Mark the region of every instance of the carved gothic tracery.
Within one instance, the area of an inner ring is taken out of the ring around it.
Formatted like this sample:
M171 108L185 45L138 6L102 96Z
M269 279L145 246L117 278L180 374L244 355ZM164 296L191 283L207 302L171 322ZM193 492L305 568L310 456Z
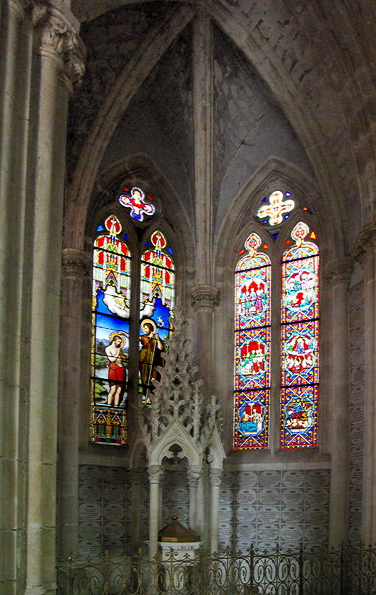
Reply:
M178 421L180 425L194 441L201 450L205 447L215 426L221 424L218 399L213 396L208 404L204 404L204 397L200 389L203 381L194 379L199 367L193 365L193 354L187 350L187 343L183 330L184 324L181 319L181 313L177 308L174 313L176 328L168 352L161 355L166 361L160 381L155 381L155 389L153 394L152 407L145 412L141 424L142 433L149 439L152 444L159 440L174 421Z

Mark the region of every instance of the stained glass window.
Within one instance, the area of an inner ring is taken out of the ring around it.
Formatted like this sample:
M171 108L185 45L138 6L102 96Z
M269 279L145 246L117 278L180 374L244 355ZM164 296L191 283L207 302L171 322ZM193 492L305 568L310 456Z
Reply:
M278 190L270 194L269 199L269 204L262 205L257 212L258 217L271 226L279 225L283 220L283 216L293 210L295 206L295 203L292 199L284 200L284 194ZM285 196L291 196L288 191Z
M153 389L153 379L159 379L158 366L163 366L164 362L160 352L165 351L165 341L169 336L172 330L171 312L174 302L174 282L175 278L174 265L171 255L172 250L168 248L165 237L161 231L155 231L151 236L148 248L144 251L141 262L140 321L139 382L139 393L143 395L143 402L150 406Z
M144 215L150 216L154 214L156 208L148 201L152 200L150 196L145 200L145 194L140 188L134 187L131 190L125 189L123 194L119 195L119 200L120 204L126 208L130 208L129 214L134 220L142 222L144 218Z
M281 448L286 449L317 447L318 384L319 378L319 355L318 351L319 329L319 251L316 243L306 241L306 237L315 238L314 232L309 235L309 227L301 221L294 227L291 236L295 243L284 252L282 260L281 347L281 411L280 434Z
M266 254L257 251L261 244L261 238L253 232L245 242L245 248L248 252L238 263L235 274L235 375L234 382L235 386L234 409L234 450L243 450L266 449L268 445L268 432L270 385L271 286L270 259Z
M98 236L94 242L93 263L91 378L91 440L96 443L125 444L127 440L127 415L126 411L129 333L131 255L127 245L120 237L122 227L116 215L111 215L105 220L102 230L107 232Z

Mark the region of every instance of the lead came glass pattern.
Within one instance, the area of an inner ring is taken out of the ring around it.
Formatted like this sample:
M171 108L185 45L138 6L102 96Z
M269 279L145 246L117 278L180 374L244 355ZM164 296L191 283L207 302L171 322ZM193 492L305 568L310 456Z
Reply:
M152 233L148 248L144 251L141 261L140 323L139 378L139 392L145 405L151 405L153 388L153 379L158 380L160 376L157 368L164 365L164 360L161 354L166 348L165 342L170 336L172 329L172 323L171 319L174 302L175 282L175 269L172 254L172 249L168 247L165 235L161 231L157 230Z
M144 218L144 215L148 216L152 216L155 212L155 208L149 201L153 199L149 196L145 200L145 194L140 188L134 187L130 190L125 188L123 194L119 195L119 201L122 206L130 209L129 214L131 218L138 222L142 222Z
M306 240L307 236L311 238L315 237L306 224L300 222L294 228L291 235L296 244L284 252L282 264L281 351L281 420L280 431L281 449L311 448L317 446L319 363L318 343L319 339L319 251L316 244Z
M268 222L270 226L275 226L280 224L283 220L284 214L288 213L294 209L295 203L292 199L284 200L284 194L280 191L274 191L269 197L269 204L266 204L259 208L257 212L257 216L261 219L265 219L264 223ZM286 193L286 196L290 196L290 193Z
M110 215L99 229L107 232L98 236L94 242L93 261L92 316L91 381L91 442L118 445L127 443L127 414L126 410L127 390L129 331L130 281L131 255L127 245L121 237L122 226L116 216Z
M234 383L235 387L234 406L234 450L254 450L267 449L268 442L270 380L270 334L271 312L270 301L271 289L270 272L271 268L269 257L265 254L257 251L261 244L261 238L253 232L245 242L245 249L249 252L239 262L236 268L235 277L235 360Z

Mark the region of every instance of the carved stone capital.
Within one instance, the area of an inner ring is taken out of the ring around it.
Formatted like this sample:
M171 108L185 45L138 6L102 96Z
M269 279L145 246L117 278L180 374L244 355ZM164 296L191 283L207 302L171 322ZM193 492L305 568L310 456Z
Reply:
M354 250L353 249L354 258L359 261L364 261L367 257L375 252L376 240L376 222L372 222L364 227L359 233L356 240Z
M63 271L63 275L69 276L84 277L89 274L89 259L85 252L75 249L64 249L63 252L62 263Z
M81 39L78 34L80 26L78 21L63 2L55 0L32 0L29 4L29 13L35 30L34 41L35 51L42 55L48 56L58 62L62 75L69 81L71 85L77 85L81 80L84 74L85 68L84 64L86 53L85 47Z
M10 10L15 13L20 20L24 18L25 14L25 11L27 4L26 0L7 0L7 4L8 4Z
M349 257L330 261L327 265L325 269L325 274L326 280L332 283L338 282L342 282L349 283L353 269L353 259Z
M199 480L202 474L202 467L200 466L190 466L188 470L188 483L189 487L196 488L197 488Z
M200 285L192 288L191 293L191 303L196 312L197 311L204 310L212 312L219 303L219 291L217 288L210 285Z
M210 469L210 482L212 486L217 486L217 487L221 485L222 474L222 470L220 469Z
M151 485L153 483L158 485L163 476L163 468L159 465L150 465L148 468L149 481Z

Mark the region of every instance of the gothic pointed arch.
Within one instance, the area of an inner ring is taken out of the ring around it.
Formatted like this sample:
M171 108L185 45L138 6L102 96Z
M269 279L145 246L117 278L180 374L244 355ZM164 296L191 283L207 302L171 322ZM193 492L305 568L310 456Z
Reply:
M231 199L227 209L227 214L223 219L216 233L222 240L217 243L217 261L220 267L230 265L228 261L229 253L225 246L236 245L241 250L244 237L249 231L249 222L261 223L260 219L257 218L256 213L261 204L263 198L267 199L274 190L283 189L295 197L301 207L306 207L308 212L313 214L322 230L333 236L333 226L329 229L328 218L316 210L315 205L321 203L321 196L319 190L313 180L297 166L284 160L274 157L270 157L258 168L252 174L244 185L235 196ZM344 249L342 245L337 245L336 249L341 253ZM291 212L291 218L295 217L295 212ZM338 232L333 237L338 237Z
M177 9L174 16L169 15L165 22L156 24L154 28L142 42L136 55L127 63L100 109L84 146L68 192L67 218L68 224L68 229L74 229L74 221L76 217L87 209L87 202L91 197L94 183L104 154L120 119L129 105L131 100L146 78L173 40L192 18L193 12L191 8L183 6ZM76 246L80 244L81 237L72 235L71 242Z

